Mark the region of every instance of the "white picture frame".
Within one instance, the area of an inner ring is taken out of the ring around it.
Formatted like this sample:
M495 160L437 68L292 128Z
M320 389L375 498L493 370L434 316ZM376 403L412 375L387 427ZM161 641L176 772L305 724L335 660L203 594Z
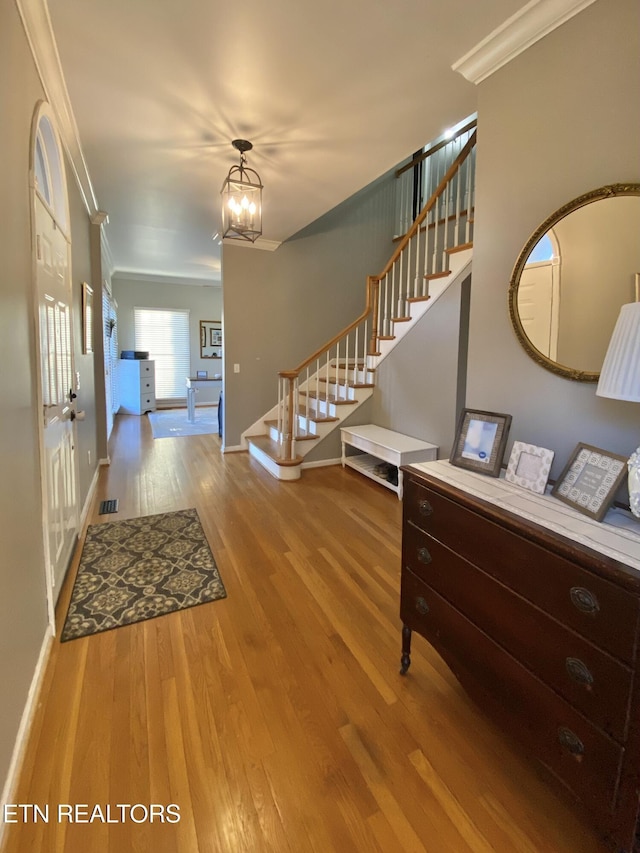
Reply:
M548 481L555 453L551 450L515 440L506 470L505 479L520 487L540 494L544 494Z

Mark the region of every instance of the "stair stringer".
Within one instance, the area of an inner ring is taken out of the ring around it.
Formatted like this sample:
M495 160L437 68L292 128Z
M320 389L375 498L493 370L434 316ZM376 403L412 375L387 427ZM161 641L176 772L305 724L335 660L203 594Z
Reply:
M301 461L295 465L282 465L250 441L252 437L268 435L277 441L277 427L267 426L267 422L277 420L278 410L277 404L241 434L241 443L275 478L283 480L295 480L300 478L302 469L305 465L304 456L321 441L336 430L346 418L351 416L373 393L374 388L351 388L352 403L348 405L321 401L320 412L336 419L330 422L317 422L298 415L297 429L301 432L309 431L318 436L317 440L297 440L295 446L295 454ZM394 323L394 339L379 341L377 355L367 356L367 368L374 369L390 354L397 345L420 321L450 287L468 275L472 264L472 248L450 254L450 275L430 282L430 299L409 304L410 319ZM309 378L309 385L314 386L315 375Z

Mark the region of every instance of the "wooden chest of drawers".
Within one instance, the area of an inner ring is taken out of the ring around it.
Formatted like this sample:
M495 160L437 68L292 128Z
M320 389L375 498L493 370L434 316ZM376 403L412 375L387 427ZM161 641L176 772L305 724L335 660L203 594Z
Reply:
M434 646L475 701L584 805L605 837L624 852L634 850L640 786L640 680L636 677L640 604L640 570L506 509L509 500L494 503L430 472L428 465L405 468L401 603L403 630L402 673L409 668L412 630L418 632ZM500 492L500 481L493 481L492 490Z

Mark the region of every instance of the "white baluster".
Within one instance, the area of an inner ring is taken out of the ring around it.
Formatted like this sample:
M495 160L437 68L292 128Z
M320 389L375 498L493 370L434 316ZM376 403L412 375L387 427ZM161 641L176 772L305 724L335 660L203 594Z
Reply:
M282 425L283 421L282 404L282 387L283 381L280 376L278 379L278 393L277 416L277 427L278 443L281 444L282 436Z
M329 394L328 391L330 379L330 370L331 352L329 348L326 355L325 376L325 415L328 415L328 398ZM320 401L318 398L317 403L317 410L320 414Z
M444 195L444 201L445 205L444 210L443 238L442 255L442 269L444 270L448 268L449 261L445 250L449 247L448 238L449 225L450 195L450 182L445 186Z
M296 422L295 418L296 404L295 402L298 396L298 378L296 378L294 382L293 402L294 410L293 424L292 428L291 437L291 458L294 459L296 455Z
M415 269L413 293L414 298L420 296L420 282L419 278L420 274L420 229L419 227L415 237L415 247L416 251L415 258Z
M360 326L358 325L355 329L354 354L354 367L353 380L354 384L358 384L358 344L359 330Z
M453 245L456 246L460 245L459 240L459 233L462 205L461 180L462 176L461 167L457 171L455 176L456 186L455 218L454 237Z

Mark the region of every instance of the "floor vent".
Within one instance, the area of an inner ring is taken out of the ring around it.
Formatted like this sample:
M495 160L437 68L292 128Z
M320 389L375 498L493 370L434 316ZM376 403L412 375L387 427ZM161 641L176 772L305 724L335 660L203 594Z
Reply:
M114 513L118 512L118 499L110 499L100 502L99 515L105 514Z

